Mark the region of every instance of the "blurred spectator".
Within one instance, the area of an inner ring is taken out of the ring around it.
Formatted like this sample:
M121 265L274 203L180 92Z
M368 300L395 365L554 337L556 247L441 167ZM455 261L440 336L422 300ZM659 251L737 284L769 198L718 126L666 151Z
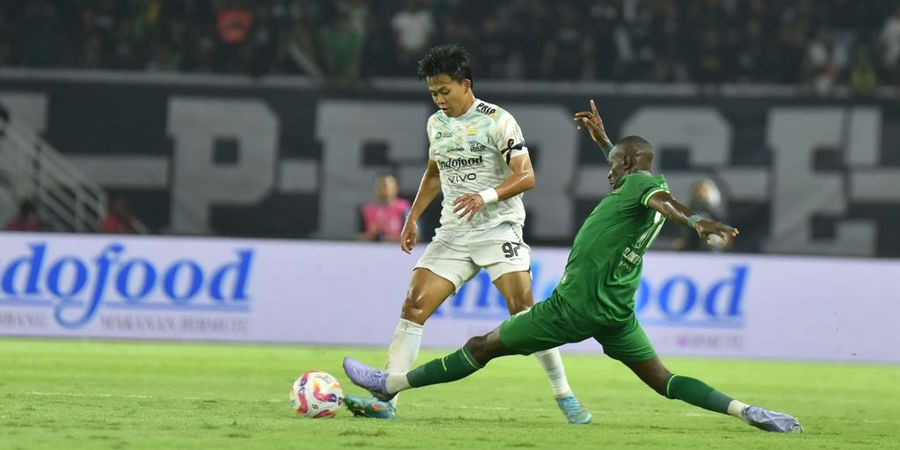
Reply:
M410 208L410 202L405 199L398 197L398 187L396 178L391 175L383 175L376 180L375 189L376 201L363 205L362 212L364 227L364 232L359 236L360 240L398 241L405 220Z
M431 11L425 8L424 0L407 0L405 7L394 14L391 20L391 27L396 40L399 61L410 73L414 73L414 64L426 49L430 42L431 35L434 31L434 26L431 15Z
M878 80L878 76L868 52L863 51L858 53L850 72L850 85L852 92L858 95L874 95Z
M577 80L583 77L586 65L591 57L588 41L583 38L583 34L575 11L571 5L563 2L559 8L553 33L549 35L543 46L543 54L541 64L541 78L559 80Z
M886 68L896 70L900 61L900 4L897 4L893 13L885 22L879 37L884 49L883 56L883 63Z
M0 65L27 67L71 67L131 70L303 75L322 80L338 79L343 86L358 78L415 75L415 63L427 47L437 42L457 42L469 48L487 79L527 79L719 83L781 83L810 87L827 96L843 84L862 95L870 89L859 89L874 75L875 84L900 83L900 5L897 1L727 0L514 0L496 3L471 0L411 0L387 2L368 0L194 0L182 2L158 0L79 0L73 3L44 0L0 0Z
M226 72L249 72L249 60L252 56L252 49L246 44L254 23L254 17L251 9L243 5L240 0L227 0L218 10L216 14L216 26L221 44L219 48L218 67Z
M240 4L239 0L229 0L226 5L219 9L216 21L219 34L221 41L227 45L238 45L243 43L247 38L253 26L253 14L250 9Z
M316 79L324 79L324 74L316 60L317 54L313 36L309 33L312 27L301 19L296 19L293 24L287 37L281 44L278 50L280 66L284 67L285 71L304 74Z
M348 15L341 14L332 25L322 29L320 36L321 45L323 52L326 71L329 80L340 85L350 85L359 79L360 71L360 62L362 46L362 36L357 29L352 28Z
M102 223L99 232L111 234L145 234L147 231L146 227L134 216L131 206L125 196L117 195L110 200L107 210L107 214Z
M818 94L823 95L829 94L833 91L837 84L839 75L839 67L835 60L833 44L828 30L824 29L820 29L814 39L810 41L807 46L804 64L805 68L807 82Z
M689 201L688 206L695 211L695 213L705 218L720 221L727 220L723 197L721 191L716 183L711 179L705 179L692 184L692 196ZM709 250L709 248L699 237L695 230L689 227L682 227L679 229L680 235L672 242L672 248L676 250L695 251Z
M20 202L18 209L17 214L6 223L5 230L10 231L39 231L43 228L40 223L36 206L32 200L26 199Z

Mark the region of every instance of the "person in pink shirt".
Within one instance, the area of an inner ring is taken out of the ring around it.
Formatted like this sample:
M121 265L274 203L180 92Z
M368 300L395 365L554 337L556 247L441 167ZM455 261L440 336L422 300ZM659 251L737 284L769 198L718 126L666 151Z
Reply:
M360 236L361 240L398 242L403 225L410 208L410 201L398 197L398 187L396 178L390 174L378 177L375 184L377 201L364 204L362 210L364 225L364 231Z

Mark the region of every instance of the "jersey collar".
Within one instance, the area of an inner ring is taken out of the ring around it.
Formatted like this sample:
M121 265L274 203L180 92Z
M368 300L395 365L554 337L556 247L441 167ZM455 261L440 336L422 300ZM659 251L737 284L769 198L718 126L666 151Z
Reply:
M621 177L618 181L614 187L614 189L618 189L623 184L625 179L633 175L640 174L642 174L648 176L654 176L650 171L644 170L643 170L635 172L629 173Z
M459 120L463 119L475 111L476 107L483 102L476 97L473 102L470 106L465 112L460 115L456 117L451 117L447 116L449 119L454 120Z

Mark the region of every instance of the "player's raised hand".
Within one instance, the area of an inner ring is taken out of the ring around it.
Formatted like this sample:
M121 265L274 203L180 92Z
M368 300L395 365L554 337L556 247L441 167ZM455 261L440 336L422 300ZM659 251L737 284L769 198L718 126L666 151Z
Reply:
M475 214L484 207L484 199L477 193L468 193L456 197L453 202L454 208L454 213L461 219L465 218L467 221L471 221Z
M607 135L602 121L593 99L590 102L591 111L582 111L575 113L574 118L575 123L578 130L585 128L589 133L592 139L599 145L604 148L610 147L612 145Z
M399 238L401 249L407 254L411 253L417 242L417 226L415 221L407 220L404 224Z

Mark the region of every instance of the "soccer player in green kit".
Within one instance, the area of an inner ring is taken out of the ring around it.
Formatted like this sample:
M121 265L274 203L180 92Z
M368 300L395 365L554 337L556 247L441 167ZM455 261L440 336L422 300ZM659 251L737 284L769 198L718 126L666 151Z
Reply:
M644 253L656 237L666 219L692 227L702 239L712 244L730 246L739 231L722 223L702 218L670 195L665 178L650 173L653 150L648 141L636 136L625 137L613 146L606 133L595 105L591 100L591 110L576 113L574 119L579 128L585 128L602 150L610 165L608 177L612 190L595 208L585 221L574 240L565 271L557 287L548 299L508 319L488 334L471 338L460 350L403 373L388 373L367 366L351 358L344 358L344 370L352 381L385 401L399 391L458 380L482 368L492 359L511 354L526 354L592 338L599 342L607 355L622 362L657 393L671 399L678 399L705 409L735 416L760 429L775 432L802 432L802 427L794 417L735 400L697 379L672 373L663 365L635 317L633 296L639 285Z

